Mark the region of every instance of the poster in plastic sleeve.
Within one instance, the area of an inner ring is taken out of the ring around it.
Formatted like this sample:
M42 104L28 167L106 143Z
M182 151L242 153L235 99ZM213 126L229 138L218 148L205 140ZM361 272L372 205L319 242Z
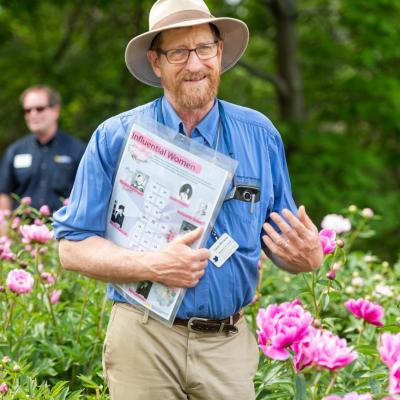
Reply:
M185 136L175 133L154 121L135 122L123 147L115 176L113 190L108 211L106 237L117 245L137 251L159 251L175 238L199 227L203 227L203 235L191 247L200 248L204 246L223 201L237 166L236 161ZM184 296L185 289L167 287L157 282L144 281L125 284L113 284L115 288L128 302L137 307L149 311L149 315L171 326Z

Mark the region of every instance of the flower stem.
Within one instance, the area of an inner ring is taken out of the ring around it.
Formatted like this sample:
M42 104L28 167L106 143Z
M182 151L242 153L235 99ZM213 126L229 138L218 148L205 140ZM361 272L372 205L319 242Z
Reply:
M330 381L327 388L325 393L324 396L327 396L331 390L337 378L338 374L337 370L336 372L334 372Z
M315 378L311 388L311 399L313 400L317 400L318 388L318 383L320 379L321 375L321 372L318 371Z
M3 328L4 330L4 334L6 334L6 332L10 323L12 319L14 308L15 310L16 302L16 298L14 297L12 301L10 306L8 315Z
M314 272L312 273L312 277L311 294L315 310L315 314L317 319L321 318L320 317L320 312L319 307L316 296L316 272Z

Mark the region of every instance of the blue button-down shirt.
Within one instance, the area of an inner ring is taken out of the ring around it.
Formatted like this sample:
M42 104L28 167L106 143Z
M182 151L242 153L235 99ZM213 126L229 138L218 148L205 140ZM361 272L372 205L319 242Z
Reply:
M232 150L233 157L239 162L235 177L235 185L252 185L260 188L260 200L253 205L253 210L251 203L234 199L224 202L215 224L215 229L218 235L228 233L239 245L238 250L218 269L210 262L204 275L196 287L188 289L176 316L186 319L192 316L212 318L224 318L235 313L250 302L254 295L258 279L257 263L260 256L262 225L272 211L281 211L284 207L297 212L292 196L283 145L279 134L270 121L261 113L223 101L218 100L210 111L191 133L193 139L211 148L215 148L218 129L219 113L218 101L222 105L225 116L221 135L229 135L229 140L218 140L218 151L227 154ZM54 226L57 239L82 240L93 235L104 236L106 228L108 207L112 191L114 176L122 146L134 121L141 117L157 119L157 109L161 106L163 123L176 131L182 131L183 123L165 97L113 117L101 124L93 134L79 168L68 206L61 209L54 216ZM108 295L111 300L125 301L109 284ZM206 247L210 247L215 242L211 234Z

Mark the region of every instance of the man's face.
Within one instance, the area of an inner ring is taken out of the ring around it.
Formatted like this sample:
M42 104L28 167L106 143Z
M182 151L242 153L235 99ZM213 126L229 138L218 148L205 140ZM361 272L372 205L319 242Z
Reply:
M46 91L39 90L29 92L25 97L23 101L23 105L25 120L28 127L33 133L40 136L50 133L57 125L57 121L59 116L59 107L57 106L49 107L48 98Z
M204 108L216 97L220 79L223 43L219 41L217 55L207 60L200 60L197 56L195 52L191 52L189 58L185 64L170 64L167 60L166 56L161 54L157 57L155 52L149 52L149 57L152 63L155 74L160 78L167 96L169 96L174 103L185 110L191 111ZM162 33L160 49L166 51L173 49L194 49L201 45L213 43L215 39L210 28L209 24L196 26L187 28L180 28L168 30Z

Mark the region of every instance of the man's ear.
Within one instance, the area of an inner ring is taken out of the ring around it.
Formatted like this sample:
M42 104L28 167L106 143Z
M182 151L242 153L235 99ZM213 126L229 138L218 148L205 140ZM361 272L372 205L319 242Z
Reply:
M147 52L147 56L148 60L152 67L153 71L158 78L162 77L161 76L160 65L160 61L157 52L153 50L148 50Z

